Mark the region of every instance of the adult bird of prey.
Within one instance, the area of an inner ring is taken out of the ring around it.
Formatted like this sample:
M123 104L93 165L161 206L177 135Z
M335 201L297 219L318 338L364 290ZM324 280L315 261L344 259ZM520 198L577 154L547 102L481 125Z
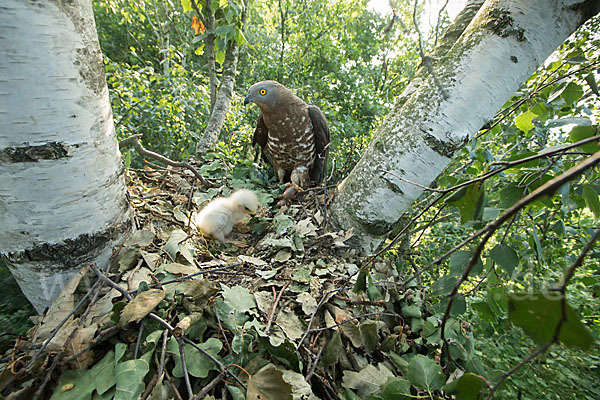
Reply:
M253 101L260 109L261 113L258 119L252 142L253 146L258 143L265 158L273 167L280 183L284 183L288 176L294 187L303 189L307 187L310 181L321 182L327 171L327 158L329 150L330 134L327 122L324 115L318 107L306 103L281 84L272 80L267 80L256 83L250 87L248 94L244 100L244 106Z

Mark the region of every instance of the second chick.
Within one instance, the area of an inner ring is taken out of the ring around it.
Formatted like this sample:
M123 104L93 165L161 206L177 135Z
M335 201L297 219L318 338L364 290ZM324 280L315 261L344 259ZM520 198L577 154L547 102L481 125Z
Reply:
M259 203L257 197L253 191L245 189L240 189L227 198L220 197L209 202L196 216L194 221L198 229L206 235L210 235L221 243L225 243L225 237L231 233L234 225L247 215L256 213Z

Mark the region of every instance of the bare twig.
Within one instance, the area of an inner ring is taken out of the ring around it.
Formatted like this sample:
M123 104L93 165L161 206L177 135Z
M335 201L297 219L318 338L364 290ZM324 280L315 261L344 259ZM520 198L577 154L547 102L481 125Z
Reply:
M312 314L305 332L301 338L296 346L296 350L298 350L310 332L312 324L320 307L324 304L323 303L329 299L331 295L342 290L344 290L347 288L341 287L334 289L330 290L324 293Z
M446 0L445 3L440 9L438 13L438 17L436 22L435 33L435 38L433 46L437 46L439 35L440 22L441 20L442 14L449 2L449 0Z
M144 328L144 324L145 320L140 321L140 325L138 331L138 336L136 342L136 346L135 346L133 358L135 359L139 358L137 357L141 343L141 340Z
M81 326L87 317L92 306L97 299L99 294L102 287L98 281L97 290L96 288L94 295L90 301L86 309L79 318L75 327L70 333L60 351L56 354L52 363L40 385L36 390L31 400L38 400L41 396L45 388L51 377L53 372L58 365L61 358L67 348L70 344L73 339ZM94 290L92 288L88 293Z
M246 386L234 373L230 371L218 360L208 352L196 344L186 337L182 337L182 340L191 345L203 354L214 362L222 373L225 373L232 377L244 390L248 390Z
M332 329L340 326L348 322L364 318L375 316L391 316L396 317L402 319L400 315L394 313L380 312L372 312L374 313L369 313L349 318L348 318L341 322L327 327L312 329L308 332L314 333Z
M422 61L424 67L431 76L435 85L444 99L448 99L449 97L447 91L440 83L436 75L431 62L431 58L425 54L423 43L422 35L419 27L417 18L418 0L415 0L413 10L413 23L418 35L418 44L419 54Z
M192 399L193 400L199 400L204 399L207 394L219 383L222 381L224 375L223 373L219 373L216 377L197 393Z
M188 394L188 398L192 398L193 397L193 393L189 376L187 369L186 358L185 360L184 341L180 338L176 338L179 344L179 348L181 363L182 363L183 375Z
M280 291L275 300L271 306L269 313L267 317L267 323L265 328L265 332L267 335L269 331L274 317L276 308L280 300L282 295L287 288L288 288L292 281L288 281Z
M79 309L84 303L98 285L99 282L95 282L93 286L88 291L77 304L70 313L67 314L61 321L53 330L50 334L48 338L45 340L40 348L28 363L26 368L29 369L44 351L49 344L59 331L64 325Z
M391 242L376 253L370 256L361 269L365 269L374 262L375 259L395 245L405 232L426 212L437 203L449 192L477 182L482 181L511 167L538 159L548 157L563 152L568 149L583 145L591 142L600 140L600 135L596 135L565 147L519 160L508 162L501 168L486 173L481 176L446 189L446 193L441 193L437 196L415 216L406 225L391 241ZM422 269L417 271L402 283L402 286L418 277L424 272L439 264L445 259L458 250L485 233L485 231L481 230L463 241Z
M221 323L220 319L218 315L218 311L215 302L213 302L213 308L219 331L222 335L227 348L230 353L232 352L231 346L224 330Z
M485 234L484 238L480 242L474 252L462 275L457 282L450 293L449 298L441 324L440 328L441 332L441 337L448 359L451 360L449 349L449 344L445 336L445 325L450 313L451 308L455 297L461 285L468 277L472 269L477 263L482 252L486 244L500 226L525 206L542 197L553 193L562 185L578 176L586 170L594 166L600 162L600 152L598 152L567 171L538 188L523 198L508 209L500 216L477 233L477 237Z
M315 358L312 362L313 363L305 378L305 382L310 382L315 371L318 363L324 350L333 336L332 334L331 336L327 342L327 343L322 346L319 350Z
M242 262L238 262L233 264L221 267L211 269L201 270L201 271L170 280L162 282L160 285L156 284L149 285L149 288L154 288L162 286L173 283L182 282L203 274L214 273L228 269L238 266L242 264ZM137 290L132 290L127 292L129 294L133 294L137 292ZM201 264L197 264L198 267L201 267Z
M162 336L162 342L160 359L157 372L154 376L152 380L148 384L144 392L141 397L141 400L146 400L150 395L157 383L162 381L164 373L164 368L166 361L166 348L168 341L168 336L169 330L165 329Z
M212 184L207 181L193 166L186 162L177 162L170 160L170 159L159 154L148 150L143 147L139 141L139 138L143 135L137 134L123 140L119 142L119 147L120 149L128 145L132 145L138 153L144 156L150 157L173 167L180 167L189 169L204 186L212 187Z
M567 321L566 308L566 288L576 269L583 264L584 259L600 236L600 229L597 229L578 257L566 271L561 286L557 290L561 295L561 317L558 322L551 339L508 371L504 373L496 383L491 388L487 399L491 399L494 393L505 380L530 361L539 355L547 351L551 346L559 341L560 331L563 324Z

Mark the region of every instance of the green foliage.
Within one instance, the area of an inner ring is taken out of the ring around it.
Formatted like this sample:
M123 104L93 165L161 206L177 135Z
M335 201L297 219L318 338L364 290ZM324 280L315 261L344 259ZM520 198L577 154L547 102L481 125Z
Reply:
M0 336L0 345L4 346L4 340L12 341L12 335L24 335L33 325L28 317L35 315L35 311L27 299L23 294L14 278L11 274L3 259L0 258L0 284L3 289L3 295L0 299L0 332L7 334Z
M436 203L414 227L409 253L394 248L384 256L396 257L397 272L403 277L427 267L426 271L406 285L390 288L380 284L395 273L378 271L379 265L359 271L352 296L384 306L386 316L346 323L326 331L312 345L325 345L319 367L340 379L331 382L349 399L397 399L454 395L458 399L475 399L486 386L551 338L562 312L561 302L544 298L521 300L514 293L538 294L557 284L588 242L600 216L600 186L598 169L591 169L546 197L529 204L499 229L485 247L455 299L443 333L449 345L443 347L441 326L448 297L475 253L476 240L440 262L432 262L503 213L528 194L600 149L596 140L565 151L565 146L598 135L598 18L563 45L507 103L434 183L442 189L465 184ZM331 126L333 182L341 180L357 162L383 118L415 72L419 62L408 3L397 4L394 20L366 10L366 0L252 2L244 35L240 28L241 2L232 0L211 1L215 30L196 35L190 25L195 12L189 0L161 3L102 0L93 3L118 139L141 133L144 146L173 159L189 159L209 117L208 58L203 44L207 34L215 34L216 60L222 64L227 46L234 41L242 46L232 103L216 149L201 158L200 174L222 181L220 186L195 193L192 200L198 207L214 197L245 186L256 190L262 203L272 208L281 188L255 162L250 144L257 111L243 108L242 99L252 82L277 78L300 97L322 108ZM252 292L237 283L216 289L198 281L178 283L156 311L163 317L174 317L194 299L212 299L210 310L202 305L202 319L188 331L201 348L226 365L241 365L252 375L251 393L269 384L290 395L305 392L307 385L302 376L307 366L295 345L309 315L294 315L307 304L293 301L313 289L312 284L338 268L348 275L348 265L331 265L323 260L295 265L285 276L294 295L285 294L284 303L295 305L279 315L276 326L266 331L264 311ZM561 343L512 376L498 391L497 398L600 398L597 380L600 358L592 351L600 331L600 277L597 266L600 252L593 248L567 287L566 320L558 337ZM158 326L146 320L141 356L134 359L134 344L117 343L91 368L62 373L52 398L137 398L156 370ZM262 235L260 247L272 250L269 260L279 266L299 260L311 250L304 247L310 229L302 230L293 217L283 214L252 219L252 234ZM176 263L162 265L153 273L160 282L175 279L201 254L183 229L170 229L156 249ZM23 299L9 294L0 307L1 322L12 333L24 333L30 325L24 317L34 314ZM202 388L219 368L204 354L188 344L183 347L189 373ZM171 357L166 369L180 384L183 373L179 343L171 337L166 350ZM124 250L117 263L123 272L132 269L143 254L137 249ZM382 311L369 305L352 308L337 298L331 305L359 319L368 311ZM190 218L187 210L163 203L160 212L182 222ZM126 156L128 167L141 167L141 159L130 150ZM273 277L279 269L256 270L261 283ZM126 302L119 300L111 311L116 323ZM243 398L240 388L226 385L233 398ZM480 182L472 180L503 167L501 171ZM414 207L415 211L431 200L425 194ZM260 265L268 265L261 258L246 256ZM212 329L222 340L204 336ZM357 353L351 365L346 353ZM202 17L209 12L199 3ZM390 315L402 317L401 326Z
M587 351L594 343L594 339L570 306L552 293L535 293L526 295L525 298L515 293L510 296L509 303L509 318L512 323L522 328L534 341L540 345L551 341L560 321L564 317L564 321L560 327L559 341L568 347L577 347Z
M335 159L336 169L333 174L336 180L345 176L358 160L384 114L390 109L393 99L401 92L415 72L418 61L416 46L405 27L412 27L405 3L398 7L399 14L403 14L402 19L386 31L389 21L380 15L368 10L365 1L336 0L332 2L314 1L282 1L275 7L266 1L251 6L247 37L253 48L242 54L238 87L246 88L255 82L266 79L276 79L291 89L308 103L319 105L329 122L332 140L330 158ZM250 125L255 121L255 117L247 121Z
M598 135L597 121L600 115L595 76L600 42L591 38L600 21L596 18L562 46L505 105L492 122L469 143L436 182L439 189L450 188L489 174L477 192L478 181L453 191L426 213L414 231L426 230L411 245L417 269L425 267L495 219L524 197L598 151L598 140L567 150L569 145ZM482 363L471 371L493 382L537 348L549 342L562 315L562 304L555 290L563 280L564 271L575 262L597 228L597 219L600 214L599 175L596 169L590 169L555 192L527 205L499 228L482 251L480 263L461 287L455 302L466 302L466 310L460 317L472 323L476 352ZM565 319L558 337L559 344L512 376L496 394L496 398L538 398L542 392L545 398L594 398L598 395L585 377L598 372L598 360L593 353L600 330L597 261L600 253L593 247L566 287ZM422 278L428 301L437 309L445 309L448 295L467 265L480 239L476 239L443 261L432 265ZM479 377L464 378L469 387L459 390L461 380L454 381L444 389L460 398L477 398L475 385L481 389ZM557 384L552 376L552 368L556 368L561 384ZM420 205L428 203L432 197L423 196ZM583 353L577 349L587 349L592 353ZM533 156L537 157L526 162L520 161ZM429 335L431 325L423 328Z
M419 387L426 390L430 394L439 389L444 385L446 378L440 366L431 359L422 355L417 355L409 362L408 371L406 376L410 382Z
M206 124L205 116L209 109L209 100L207 91L201 83L203 78L194 72L189 72L180 65L174 63L166 74L157 74L152 66L143 67L130 66L113 62L106 65L107 77L118 139L123 139L135 134L143 134L142 142L147 148L173 159L186 159L194 154L195 141L201 136Z

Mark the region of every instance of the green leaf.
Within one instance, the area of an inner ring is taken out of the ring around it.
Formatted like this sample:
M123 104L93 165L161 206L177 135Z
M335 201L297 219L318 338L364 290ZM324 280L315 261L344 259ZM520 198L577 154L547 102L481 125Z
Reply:
M483 184L476 183L468 186L464 192L459 191L447 199L447 203L452 205L458 208L461 219L461 225L475 219L480 219L482 215L485 196L483 188ZM458 193L465 193L459 197Z
M184 12L194 11L191 5L191 0L181 0L181 4ZM201 6L201 2L199 6L200 8Z
M600 202L599 197L597 193L590 185L584 184L582 190L582 196L585 202L587 208L593 213L595 218L598 219L600 215Z
M115 385L116 383L115 365L114 358L114 353L111 349L105 356L105 357L92 368L92 374L98 394L102 395Z
M221 322L234 332L240 329L243 324L247 321L249 317L247 314L252 313L252 309L256 308L256 301L254 296L249 291L249 290L241 286L235 286L230 288L222 284L221 285L223 289L222 294L223 299L217 299L217 312L221 320Z
M141 359L136 359L123 362L117 364L115 369L116 379L116 390L114 400L135 400L139 398L145 387L144 378L149 370L149 366L147 362Z
M403 316L409 318L421 318L422 315L420 307L419 307L415 305L404 305L401 311Z
M490 257L503 269L510 275L511 275L518 264L519 260L517 253L514 249L507 245L501 244L497 244L490 252Z
M129 170L131 165L132 155L132 151L130 150L131 151L127 151L127 153L125 157L125 166L126 170Z
M389 378L394 378L392 373L385 365L380 364L376 367L370 364L358 372L350 371L347 370L343 371L342 386L347 389L355 389L362 400L379 391L382 386L387 382Z
M453 289L457 282L459 278L455 276L444 276L436 281L430 288L432 296L448 295Z
M377 324L375 321L367 320L359 324L359 330L361 335L361 339L367 353L373 352L376 348L379 341L377 330Z
M575 56L567 58L565 61L571 64L584 64L589 62L585 56L581 55L577 56Z
M458 293L455 297L450 310L450 315L455 316L461 315L462 314L466 312L466 301L464 295Z
M580 125L574 127L569 133L569 142L575 143L588 138L592 137L596 135L596 127L590 126L584 126ZM590 153L596 153L599 149L599 145L598 141L595 141L579 146L583 151Z
M527 133L532 129L534 128L532 121L538 115L529 110L525 111L527 112L522 113L515 118L515 123L518 129L519 129L525 133Z
M295 230L295 223L290 216L285 214L281 214L272 219L275 226L276 234L280 236L289 233L293 233Z
M94 377L90 370L82 369L76 370L68 370L62 373L57 386L50 400L86 400L90 399L95 388Z
M398 377L394 377L388 379L381 392L381 395L384 400L408 400L413 398L410 391L410 383L405 379Z
M483 389L484 385L484 381L481 376L470 373L465 373L458 379L444 386L444 392L455 395L457 400L475 400L479 399L479 395Z
M216 62L217 62L222 65L224 61L225 57L225 52L220 50L216 54Z
M361 400L359 396L357 395L351 390L347 388L344 391L344 395L346 400Z
M416 386L428 391L430 393L441 388L444 384L446 380L446 377L443 372L441 367L433 360L423 355L418 354L410 362L406 376L411 383Z
M543 248L540 241L537 231L537 227L534 225L532 225L532 237L535 247L536 254L537 258L539 261L544 262Z
M586 82L587 82L594 94L595 94L600 97L600 93L597 82L596 81L593 73L591 73L585 77Z
M328 368L333 365L337 363L342 353L343 349L340 330L336 330L331 338L324 349L322 358L325 368Z
M536 292L518 294L512 293L509 297L508 307L510 321L515 325L520 327L539 345L546 343L551 340L562 315L562 301L554 294ZM566 346L572 348L576 347L585 351L591 348L595 341L587 329L581 322L571 307L565 302L566 320L561 327L558 339Z
M463 274L471 259L474 253L471 251L466 251L462 250L452 254L449 264L450 266L450 275L455 277L459 277ZM480 274L483 270L483 264L480 258L472 268L469 274L471 276Z
M369 275L368 270L369 269L362 269L359 273L355 284L353 290L354 293L360 293L366 291L367 287L367 279Z
M187 236L186 232L179 228L177 228L172 231L168 240L163 246L163 250L165 250L170 256L173 261L176 259L177 253L182 252L182 255L184 255L182 251L184 248L184 241L186 240ZM193 258L191 263L193 265Z
M214 362L208 357L193 346L187 343L183 346L187 369L190 375L199 378L206 378L211 370L219 370ZM175 367L172 372L175 377L183 377L183 364L182 366L178 341L172 336L168 343L168 349L169 353L173 354L173 358L175 362ZM222 342L216 338L209 338L206 342L199 344L199 347L206 351L219 360L218 354L222 348Z
M238 386L227 385L228 384L225 385L231 396L233 400L246 400L246 396L242 390L243 389L236 387ZM210 397L205 397L208 398Z
M388 352L387 355L395 366L399 369L399 371L405 374L408 370L409 363L403 358L399 355L393 352Z
M374 283L370 274L369 273L368 278L367 295L370 301L375 301L383 299L383 296L377 287Z
M479 318L485 321L491 322L495 322L496 318L495 314L487 303L487 302L481 299L477 299L470 302L470 307L477 311Z
M571 105L577 101L582 97L584 92L582 88L578 85L571 81L564 89L560 95L565 101L569 105Z

